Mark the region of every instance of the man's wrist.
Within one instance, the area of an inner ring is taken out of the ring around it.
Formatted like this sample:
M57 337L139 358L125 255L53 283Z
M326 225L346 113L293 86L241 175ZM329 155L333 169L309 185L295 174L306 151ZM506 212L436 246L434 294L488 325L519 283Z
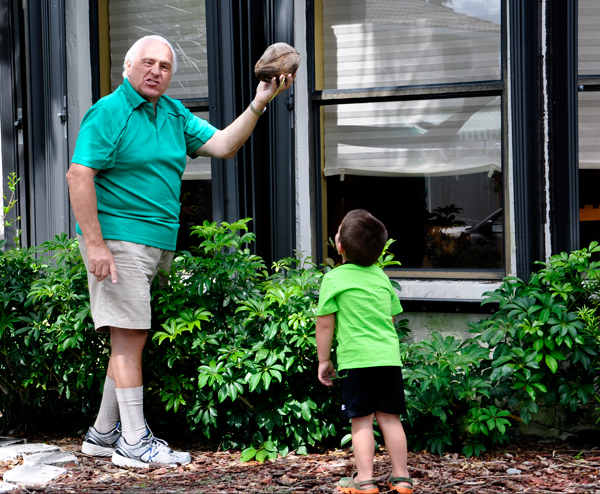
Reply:
M257 109L253 104L253 102L251 102L249 107L251 112L255 115L259 117L264 114L267 108L267 106L265 105L262 110ZM256 105L260 108L261 105Z

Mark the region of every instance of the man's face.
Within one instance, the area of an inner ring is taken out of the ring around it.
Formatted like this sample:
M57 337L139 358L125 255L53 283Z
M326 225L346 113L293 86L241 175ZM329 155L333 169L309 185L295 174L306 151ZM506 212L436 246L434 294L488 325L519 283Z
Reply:
M154 105L165 92L169 86L172 75L172 65L173 63L171 50L167 45L157 40L147 40L139 49L134 61L127 61L126 70L128 79L133 88L142 96Z

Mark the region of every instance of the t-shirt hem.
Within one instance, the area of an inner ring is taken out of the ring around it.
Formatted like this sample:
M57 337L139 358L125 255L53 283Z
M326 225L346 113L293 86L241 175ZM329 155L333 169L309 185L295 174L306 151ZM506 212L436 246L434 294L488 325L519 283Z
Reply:
M363 365L358 364L354 365L351 364L347 366L341 365L338 366L337 371L349 370L352 369L365 368L386 367L384 366L395 367L403 367L402 362L398 363L397 361L393 363L387 362L378 363L374 366L372 363Z
M164 250L171 251L176 251L176 243L166 243L153 241L146 239L134 237L131 237L113 234L103 234L103 240L115 240L124 241L157 248ZM83 235L78 224L76 224L76 233L83 236Z
M107 240L117 240L124 241L157 248L164 250L171 251L176 251L176 243L165 243L147 239L143 238L132 237L110 234L108 234L103 234L103 238Z

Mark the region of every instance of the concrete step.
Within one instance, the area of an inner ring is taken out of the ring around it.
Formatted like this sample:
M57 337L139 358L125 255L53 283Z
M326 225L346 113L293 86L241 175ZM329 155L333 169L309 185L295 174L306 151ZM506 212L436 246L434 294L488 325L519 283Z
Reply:
M0 482L0 494L1 494L12 491L18 488L18 486L17 485L1 481Z
M27 440L23 438L16 438L0 436L0 447L7 446L15 444L22 444L27 442Z
M30 454L59 451L59 447L40 443L13 444L0 447L0 462L15 460L21 458L25 455Z
M19 486L37 486L46 484L61 475L67 473L66 465L78 465L78 459L72 454L62 451L56 446L39 443L27 443L25 439L18 439L7 437L0 437L0 462L14 461L22 458L22 464L14 467L3 474L3 482L0 480L0 494L14 490Z
M3 480L10 483L27 486L42 485L47 483L59 476L67 473L67 469L48 465L38 464L30 464L28 465L19 465L10 470L6 471L3 476Z
M78 465L79 461L77 457L69 453L61 451L56 451L52 452L45 452L23 455L23 465L42 464L60 467L64 467L68 465Z

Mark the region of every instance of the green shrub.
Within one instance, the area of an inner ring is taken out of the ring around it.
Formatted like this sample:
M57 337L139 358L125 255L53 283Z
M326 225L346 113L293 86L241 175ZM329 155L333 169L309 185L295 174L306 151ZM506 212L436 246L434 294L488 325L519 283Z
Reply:
M499 310L494 316L472 327L472 331L480 333L482 341L494 350L489 364L492 369L491 379L500 386L510 385L515 391L508 396L512 408L520 408L520 417L527 423L532 413L537 411L536 402L543 398L544 404L559 404L574 413L596 395L596 388L598 384L597 327L589 323L594 319L598 304L598 285L600 278L600 263L591 261L592 254L600 250L594 241L589 248L553 256L545 263L537 263L544 267L532 275L528 284L517 278L506 278L500 289L486 295L484 302L499 302Z
M219 442L225 448L247 448L243 457L262 460L278 453L284 455L292 449L301 454L324 439L336 435L337 414L332 410L333 399L319 383L315 373L317 363L314 322L321 271L306 259L286 259L276 262L270 275L260 257L252 255L247 245L254 240L254 234L247 232L247 219L231 224L206 224L194 228L193 233L203 239L198 257L184 252L174 260L167 287L156 291L155 302L161 327L152 337L156 344L149 357L154 378L153 387L169 409L182 410L191 428L199 427L206 436Z
M483 304L499 303L499 310L491 317L470 325L471 338L463 341L434 334L432 340L403 346L408 414L406 427L409 443L414 449L426 449L441 454L449 447L461 447L465 456L477 455L491 445L505 442L510 438L506 431L517 421L528 423L540 404L563 406L572 415L592 399L598 400L599 372L597 351L600 346L600 319L596 313L599 301L600 263L591 261L592 254L600 251L596 241L589 248L553 256L531 277L528 283L514 277L507 277L496 291L485 293Z
M249 249L255 235L248 232L247 219L232 223L207 223L193 229L202 242L196 252L178 252L168 276L169 285L153 289L153 329L144 355L145 405L150 414L165 414L183 429L198 430L212 446L243 449L242 460L271 458L294 450L302 455L312 448L337 446L349 424L338 416L339 388L324 388L316 377L315 313L321 278L334 264L328 260L321 268L300 255L278 261L270 268ZM405 426L410 447L442 454L449 449L460 450L469 457L508 440L510 428L518 420L528 422L541 402L562 405L572 413L598 395L598 348L600 344L600 317L598 313L599 264L589 260L600 248L594 243L587 249L552 257L527 283L509 276L497 291L486 293L484 303L497 302L500 309L491 317L469 326L474 337L464 340L434 334L432 339L409 345L401 341L409 332L406 319L396 322L403 357L407 407ZM109 355L107 339L94 332L89 310L86 275L76 242L62 235L34 249L11 249L0 256L0 361L0 429L70 416L79 427L87 424L96 413ZM386 249L378 263L383 267L397 263Z
M26 249L12 249L0 256L0 285L4 287L0 295L0 425L9 421L25 424L39 417L60 417L73 407L86 414L97 409L101 377L105 375L108 358L108 351L102 339L88 338L84 334L93 330L89 309L86 274L79 252L76 240L70 240L63 234L37 247Z

